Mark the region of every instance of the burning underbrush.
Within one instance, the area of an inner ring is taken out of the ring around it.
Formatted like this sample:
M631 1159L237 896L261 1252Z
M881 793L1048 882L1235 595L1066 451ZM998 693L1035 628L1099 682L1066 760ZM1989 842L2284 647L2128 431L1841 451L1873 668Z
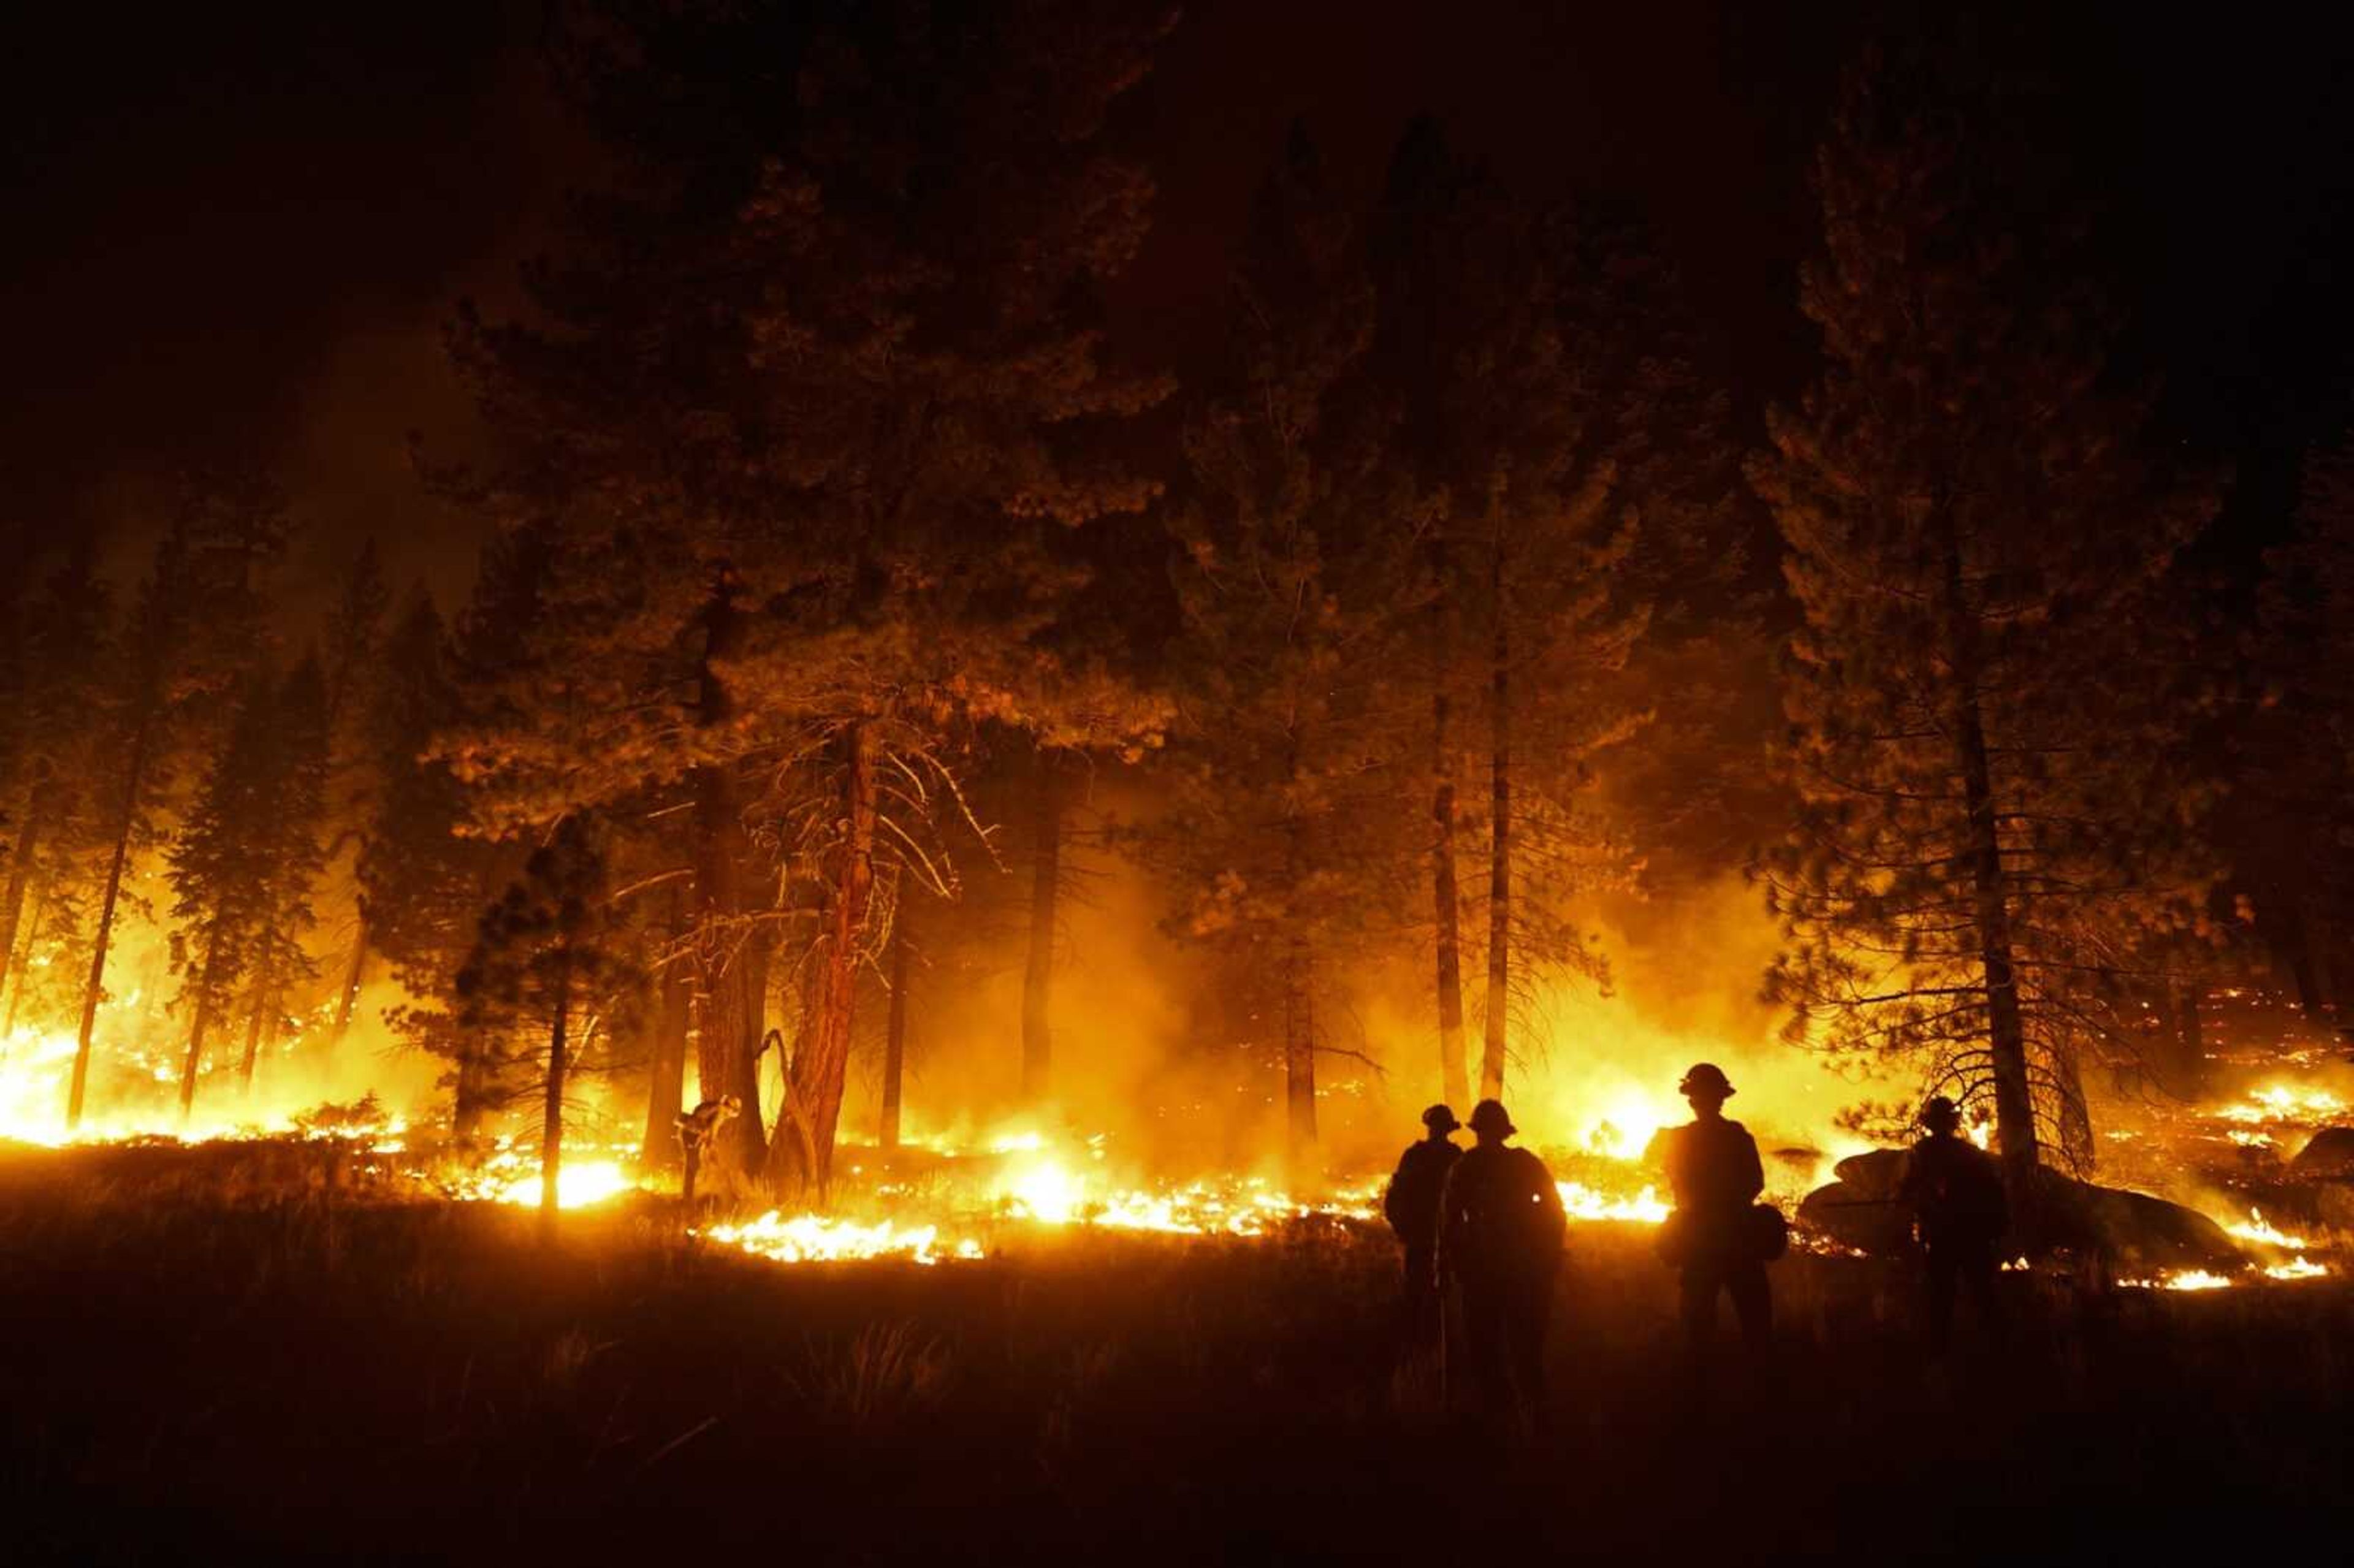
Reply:
M1105 1133L1031 1118L918 1133L896 1149L843 1144L824 1203L772 1208L738 1192L688 1216L677 1208L675 1171L642 1167L638 1139L590 1106L570 1114L557 1191L560 1208L640 1213L695 1235L699 1246L791 1265L885 1259L922 1266L966 1263L1043 1245L1054 1234L1126 1234L1237 1245L1340 1230L1386 1243L1378 1204L1404 1110L1366 1099L1328 1144L1338 1168L1303 1174L1221 1165L1233 1150L1172 1152L1140 1115ZM2103 1261L2117 1285L2188 1292L2313 1280L2343 1272L2354 1256L2354 1077L2328 1049L2268 1038L2209 1053L2211 1092L2193 1103L2118 1093L2101 1099L2097 1205L2110 1234L2131 1241ZM307 1035L264 1060L254 1088L210 1073L184 1118L175 1092L178 1056L134 1027L136 993L107 1007L89 1121L69 1132L63 1115L73 1035L17 1030L0 1056L0 1140L137 1150L200 1146L241 1195L262 1199L275 1181L388 1202L539 1204L542 1166L535 1140L509 1135L464 1148L398 1107L424 1097L319 1099L337 1081ZM1793 1247L1829 1258L1909 1252L1909 1225L1888 1181L1899 1158L1838 1128L1835 1082L1799 1054L1729 1044L1743 1021L1709 1015L1654 1027L1624 1008L1564 1001L1553 1040L1514 1106L1554 1175L1574 1224L1641 1229L1666 1216L1665 1184L1647 1154L1657 1130L1683 1118L1668 1064L1704 1055L1734 1064L1744 1114L1765 1149L1770 1198L1796 1218ZM1833 1182L1868 1166L1871 1179Z
M924 1266L972 1262L1036 1248L1057 1234L1129 1234L1238 1244L1341 1233L1380 1238L1381 1173L1363 1173L1293 1189L1269 1174L1157 1175L1124 1160L1107 1137L1063 1142L1034 1130L1011 1130L966 1148L938 1139L892 1150L844 1145L838 1181L823 1211L720 1205L675 1218L700 1245L787 1266L885 1260ZM218 1183L234 1199L312 1185L371 1202L488 1203L528 1209L543 1200L539 1150L510 1137L471 1150L420 1133L369 1098L285 1117L274 1127L210 1128L179 1138L149 1133L102 1139L92 1152L178 1150L235 1175ZM2191 1254L2123 1251L2114 1282L2122 1288L2192 1292L2331 1277L2350 1237L2340 1228L2304 1218L2315 1202L2272 1209L2219 1195L2207 1204L2214 1243ZM1572 1225L1647 1229L1669 1213L1656 1173L1646 1162L1585 1150L1546 1150ZM675 1213L675 1176L640 1169L635 1146L576 1139L559 1161L557 1204L567 1211L618 1209ZM1902 1251L1902 1242L1860 1236L1808 1202L1792 1235L1795 1249L1832 1259ZM1810 1150L1789 1150L1769 1163L1774 1197L1793 1212L1823 1160ZM1841 1176L1893 1169L1886 1151L1839 1162ZM2122 1193L2117 1201L2172 1209L2139 1194ZM2126 1228L2147 1224L2147 1215L2109 1221ZM2151 1255L2167 1259L2161 1266L2134 1266Z
M2102 1108L2098 1181L2113 1186L2159 1194L2214 1221L2247 1261L2241 1270L2187 1267L2128 1280L2180 1290L2212 1290L2258 1277L2277 1281L2304 1281L2342 1271L2354 1253L2354 1077L2339 1050L2267 1039L2252 1045L2220 1045L2206 1056L2209 1092L2190 1102L2158 1095L2117 1096Z

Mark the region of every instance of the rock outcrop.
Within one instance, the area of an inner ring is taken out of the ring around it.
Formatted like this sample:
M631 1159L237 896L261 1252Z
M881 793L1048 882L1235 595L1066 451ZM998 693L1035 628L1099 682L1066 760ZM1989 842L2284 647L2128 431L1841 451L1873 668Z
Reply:
M2247 1257L2215 1222L2190 1208L2147 1194L2081 1181L2047 1169L2042 1175L2042 1222L2045 1247L2098 1251L2119 1274L2190 1269L2232 1272L2246 1266ZM1840 1245L1880 1255L1899 1255L1910 1245L1913 1213L1896 1199L1907 1157L1903 1150L1879 1150L1842 1160L1835 1169L1836 1181L1808 1194L1799 1208L1800 1222Z

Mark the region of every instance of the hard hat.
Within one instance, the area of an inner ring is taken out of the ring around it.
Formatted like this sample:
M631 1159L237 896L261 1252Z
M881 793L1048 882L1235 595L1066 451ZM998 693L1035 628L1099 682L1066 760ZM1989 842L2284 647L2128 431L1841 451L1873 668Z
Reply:
M1498 1136L1509 1136L1517 1131L1500 1101L1490 1098L1479 1101L1473 1110L1469 1125L1475 1133L1492 1133Z
M1923 1107L1919 1118L1921 1125L1934 1131L1951 1131L1958 1127L1962 1119L1960 1109L1955 1101L1946 1096L1940 1095L1930 1097Z
M1420 1120L1426 1128L1437 1132L1447 1132L1454 1130L1461 1125L1458 1120L1450 1107L1443 1103L1431 1106L1423 1112Z
M1680 1082L1677 1092L1689 1097L1713 1097L1719 1098L1730 1097L1736 1092L1723 1071L1712 1063L1698 1063L1690 1068Z

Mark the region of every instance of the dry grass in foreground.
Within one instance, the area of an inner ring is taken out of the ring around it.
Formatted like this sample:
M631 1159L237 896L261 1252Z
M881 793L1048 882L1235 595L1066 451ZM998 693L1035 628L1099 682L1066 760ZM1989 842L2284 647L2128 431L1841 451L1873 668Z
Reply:
M1781 1327L1773 1367L1694 1396L1681 1380L1666 1279L1639 1233L1578 1228L1553 1339L1546 1428L1524 1441L1442 1408L1428 1380L1394 1372L1387 1338L1391 1255L1380 1237L1323 1227L1246 1243L1060 1233L981 1265L776 1266L691 1246L659 1208L571 1215L548 1246L529 1214L325 1185L293 1154L264 1149L0 1154L0 1503L14 1562L338 1560L710 1561L716 1552L796 1562L1201 1562L1462 1560L1480 1551L1680 1558L1723 1546L1738 1560L1833 1554L1956 1559L2182 1550L2196 1538L2289 1541L2346 1524L2354 1296L2337 1285L2093 1298L2016 1279L2014 1355L1924 1366L1902 1277L1879 1265L1794 1257L1776 1271Z

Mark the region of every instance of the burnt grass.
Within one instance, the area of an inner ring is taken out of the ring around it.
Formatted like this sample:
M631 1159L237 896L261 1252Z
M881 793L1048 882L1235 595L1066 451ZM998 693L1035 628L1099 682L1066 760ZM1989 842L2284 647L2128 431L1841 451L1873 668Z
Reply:
M1744 1371L1726 1336L1712 1381L1685 1378L1667 1277L1635 1228L1576 1226L1551 1341L1544 1428L1525 1436L1442 1407L1431 1381L1394 1368L1390 1248L1377 1234L1325 1223L1249 1242L1038 1232L982 1264L780 1266L688 1243L663 1204L567 1215L551 1241L527 1213L412 1198L294 1145L0 1151L0 1562L1042 1562L1466 1561L1488 1555L1617 1559L2114 1560L2344 1538L2354 1444L2354 1293L2335 1282L2192 1295L2095 1294L2057 1280L2008 1278L2015 1328L2005 1356L1973 1338L1943 1367L1922 1355L1905 1275L1887 1266L1796 1255L1775 1267L1778 1342L1770 1366Z

